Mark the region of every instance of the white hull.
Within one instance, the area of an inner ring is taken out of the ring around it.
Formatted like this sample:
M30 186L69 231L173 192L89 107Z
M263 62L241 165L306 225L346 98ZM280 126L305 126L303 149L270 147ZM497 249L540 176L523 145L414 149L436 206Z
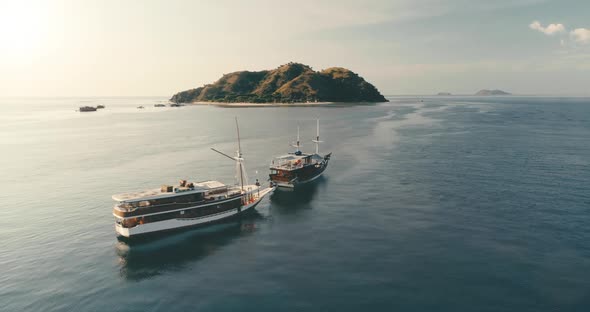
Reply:
M116 222L115 229L117 234L128 238L133 236L170 230L201 225L229 218L246 211L256 206L261 201L263 197L272 192L276 188L266 188L260 192L256 200L248 204L243 206L239 209L234 209L226 211L213 215L205 216L197 218L183 218L166 220L136 225L135 227L130 228L126 228Z

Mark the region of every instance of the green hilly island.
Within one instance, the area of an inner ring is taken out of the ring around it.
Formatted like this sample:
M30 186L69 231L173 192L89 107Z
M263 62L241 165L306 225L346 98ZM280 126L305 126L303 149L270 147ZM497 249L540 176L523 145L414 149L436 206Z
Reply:
M208 102L241 103L290 103L313 102L386 102L387 100L374 86L355 73L345 68L333 67L319 71L315 71L309 66L298 63L289 63L272 70L254 71L241 71L225 74L215 83L177 93L170 100L177 103Z

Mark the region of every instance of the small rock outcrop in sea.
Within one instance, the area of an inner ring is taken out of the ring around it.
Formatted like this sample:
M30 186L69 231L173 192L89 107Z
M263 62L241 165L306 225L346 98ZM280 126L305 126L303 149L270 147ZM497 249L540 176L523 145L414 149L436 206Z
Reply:
M440 92L436 95L441 96L448 96L452 95L451 93L447 92Z
M169 100L176 103L188 103L192 102L259 103L346 102L384 102L388 101L374 86L355 73L347 69L339 67L334 67L319 71L315 71L309 66L298 63L288 63L275 69L255 72L241 71L225 74L215 83L177 93Z
M510 95L512 94L507 92L500 90L497 89L493 90L484 89L479 91L474 95L481 96L485 96L502 95Z

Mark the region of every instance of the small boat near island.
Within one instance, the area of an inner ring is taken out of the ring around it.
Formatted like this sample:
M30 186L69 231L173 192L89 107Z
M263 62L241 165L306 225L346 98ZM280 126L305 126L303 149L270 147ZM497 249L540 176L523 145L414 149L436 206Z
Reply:
M79 112L92 112L97 111L97 108L96 107L88 106L81 106L83 107L79 107Z
M258 205L263 197L275 191L275 186L262 187L258 181L254 184L248 184L248 180L244 165L244 160L241 149L238 124L236 118L236 125L238 136L238 149L234 157L212 148L212 150L236 162L236 176L238 181L237 185L227 185L217 181L211 180L199 182L190 182L184 179L177 185L164 185L160 188L114 195L112 197L117 203L112 210L115 218L115 230L118 235L125 238L129 238L152 233L182 229L214 223L234 217L244 213Z
M95 108L99 109L103 109L107 106L103 105L99 105Z
M164 104L159 103L161 104L154 104L154 107L166 107L166 105Z
M293 152L274 158L271 163L270 168L271 172L269 176L272 183L281 188L295 188L296 186L308 183L320 177L327 168L332 153L325 154L323 156L319 154L319 144L321 143L319 133L319 120L317 120L317 130L316 139L311 141L316 144L316 152L312 154L303 153L300 149L299 126L297 132L297 142L292 146L297 149Z

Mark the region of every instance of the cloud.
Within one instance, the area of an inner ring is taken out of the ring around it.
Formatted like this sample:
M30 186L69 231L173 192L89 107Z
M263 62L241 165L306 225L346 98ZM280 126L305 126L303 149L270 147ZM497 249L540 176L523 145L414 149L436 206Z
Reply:
M554 24L552 23L545 27L543 27L539 21L533 21L529 26L531 29L539 31L547 35L552 35L565 32L565 27L564 25L560 23Z
M578 28L576 29L571 31L570 33L570 37L575 41L579 43L590 43L590 29L582 28Z

